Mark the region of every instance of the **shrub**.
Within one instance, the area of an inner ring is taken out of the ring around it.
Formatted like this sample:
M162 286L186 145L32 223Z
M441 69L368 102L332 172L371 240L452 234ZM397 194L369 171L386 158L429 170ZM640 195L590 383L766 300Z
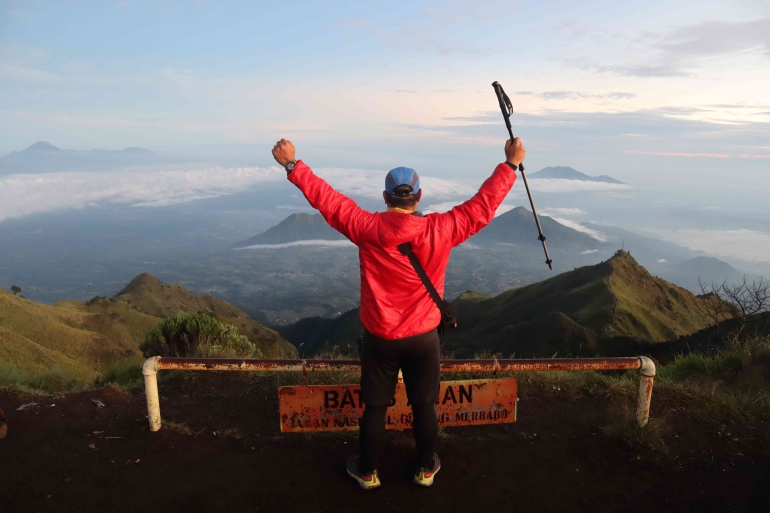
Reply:
M205 313L198 313L194 314L182 312L161 321L153 330L149 332L140 348L146 357L154 356L181 357L212 357L257 358L262 357L261 351L244 336L240 334L235 326L223 323Z

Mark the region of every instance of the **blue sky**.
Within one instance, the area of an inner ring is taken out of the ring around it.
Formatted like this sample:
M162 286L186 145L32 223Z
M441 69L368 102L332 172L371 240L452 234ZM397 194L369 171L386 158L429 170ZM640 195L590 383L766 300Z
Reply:
M71 149L116 149L139 145L165 154L240 165L271 165L269 148L277 137L293 138L302 158L316 166L377 170L407 164L434 176L479 182L501 158L505 132L490 82L500 80L515 105L514 130L528 146L528 166L532 171L548 165L569 165L590 174L610 174L653 196L659 191L682 199L692 195L736 212L749 208L754 215L770 214L762 200L770 191L770 2L753 0L678 2L640 1L579 3L562 1L520 2L365 2L63 1L59 2L6 0L0 4L0 155L43 141Z
M348 146L357 165L395 152L441 153L436 148L493 146L505 132L476 125L474 120L497 111L489 83L498 79L512 96L517 112L534 116L538 125L577 126L573 137L540 135L528 138L542 150L534 159L592 153L591 149L565 147L566 140L592 138L588 142L605 151L662 153L681 158L743 156L742 160L762 160L770 155L767 131L770 114L770 4L766 1L678 2L595 2L583 7L574 2L326 2L209 2L205 1L39 2L10 0L0 13L0 153L16 150L42 139L63 147L81 149L143 146L165 151L218 153L220 148L261 144L286 134L320 153L325 163L344 164ZM533 119L521 117L516 130L525 138Z

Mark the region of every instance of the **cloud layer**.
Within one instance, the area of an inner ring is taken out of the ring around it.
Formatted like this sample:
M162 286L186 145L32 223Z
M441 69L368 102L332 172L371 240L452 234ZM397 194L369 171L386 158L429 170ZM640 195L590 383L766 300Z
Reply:
M354 246L354 244L348 240L301 240L287 243L273 244L267 244L253 245L235 249L236 251L245 250L268 249L276 249L300 246L315 246L338 247L345 247Z
M285 179L285 172L278 168L227 168L216 167L202 170L133 171L125 172L84 173L79 172L13 175L0 179L0 221L32 214L71 208L82 208L103 203L125 204L140 207L157 207L215 197L246 189L256 184Z
M0 221L69 208L82 208L106 203L130 205L136 207L158 207L216 197L246 190L260 183L274 182L286 179L285 171L277 167L224 168L213 167L208 169L166 170L135 168L129 170L94 173L72 172L9 175L0 179ZM353 197L380 199L384 185L383 172L351 169L320 169L315 171L338 190ZM444 199L471 195L476 191L467 184L425 176L421 179L427 195L434 199Z
M348 195L378 200L382 200L382 193L385 187L384 181L386 173L380 171L333 168L320 168L315 170L316 174L324 179L336 189ZM474 187L460 182L421 175L420 180L424 197L438 200L463 196L471 197L477 191Z
M692 229L672 230L649 229L644 230L662 239L680 244L690 248L720 256L760 262L770 262L770 233L752 230L696 230Z
M606 236L602 233L596 230L591 229L584 226L574 221L568 219L557 217L550 216L554 220L563 225L573 229L580 232L584 233L597 240L601 242L606 242L607 240Z

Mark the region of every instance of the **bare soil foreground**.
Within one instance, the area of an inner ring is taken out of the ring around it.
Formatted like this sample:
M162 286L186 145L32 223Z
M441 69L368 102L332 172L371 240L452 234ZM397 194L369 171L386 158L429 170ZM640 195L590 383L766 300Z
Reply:
M662 448L633 444L602 430L616 419L623 400L582 396L536 384L522 384L518 424L456 428L442 432L438 450L444 464L433 488L423 489L410 483L413 470L411 432L389 432L381 467L382 488L369 492L361 491L344 472L344 460L355 451L356 433L280 434L275 377L200 374L161 383L161 409L165 426L157 433L149 433L143 393L106 389L53 396L22 396L0 391L0 403L8 418L8 436L0 442L0 512L146 512L273 511L300 512L420 511L463 512L510 511L545 512L770 511L770 431L766 423L715 420L689 413L689 405L663 393L653 394L653 416L663 417ZM39 405L18 411L20 405L34 401Z

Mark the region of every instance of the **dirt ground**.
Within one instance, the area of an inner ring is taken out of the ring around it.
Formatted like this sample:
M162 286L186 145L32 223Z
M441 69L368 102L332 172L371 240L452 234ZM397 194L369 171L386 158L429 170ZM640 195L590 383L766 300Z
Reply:
M161 432L149 433L143 394L109 389L39 398L0 392L0 403L8 418L8 436L0 442L0 512L160 512L259 511L263 512L492 511L554 512L770 511L770 444L767 426L700 420L670 407L665 419L667 452L632 446L620 439L607 437L599 427L610 424L613 406L599 399L576 399L545 391L522 393L516 425L449 428L440 438L438 450L443 466L432 489L422 489L411 483L413 469L411 432L389 432L380 470L383 487L365 493L344 472L344 460L356 450L356 433L280 434L275 379L235 375L197 374L194 378L161 383L161 410L165 424ZM20 405L33 401L39 405L18 411Z

